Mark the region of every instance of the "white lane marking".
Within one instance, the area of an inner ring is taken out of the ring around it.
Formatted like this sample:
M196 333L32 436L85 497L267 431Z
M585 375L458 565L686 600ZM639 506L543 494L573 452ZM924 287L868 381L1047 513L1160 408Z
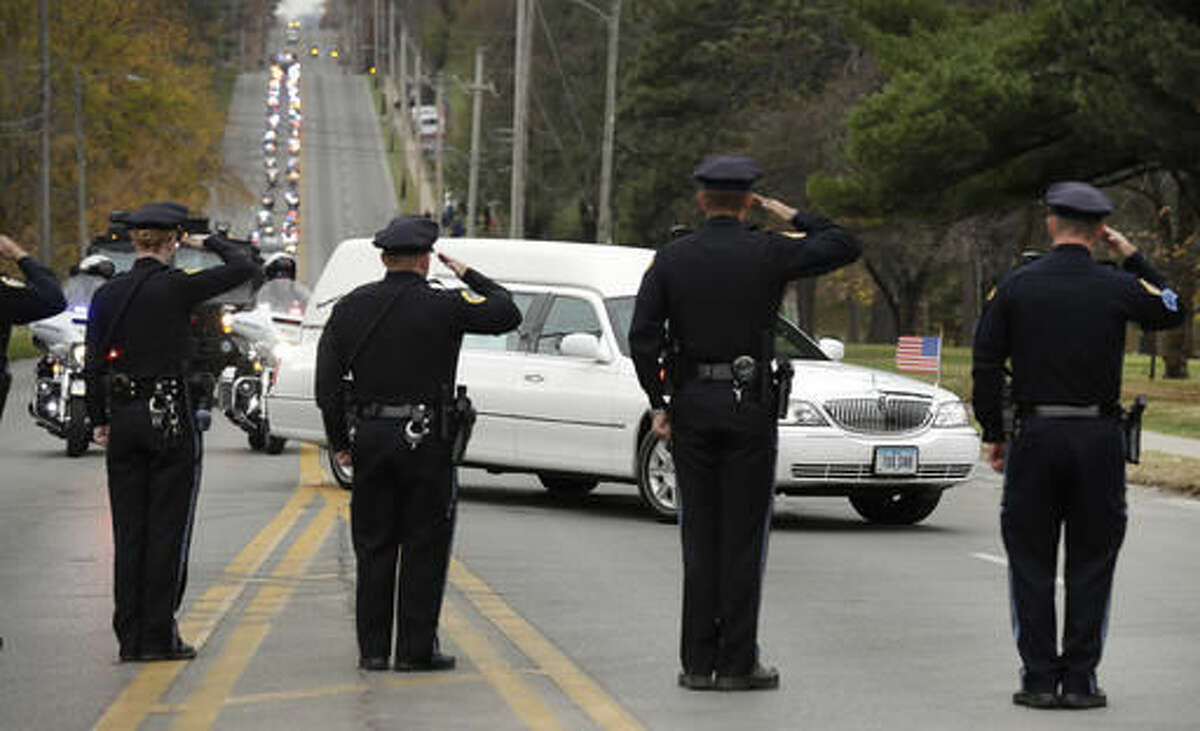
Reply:
M988 553L980 552L974 552L968 555L974 558L990 563L1008 568L1008 561L1003 557ZM1063 587L1064 583L1062 576L1056 576L1056 586Z

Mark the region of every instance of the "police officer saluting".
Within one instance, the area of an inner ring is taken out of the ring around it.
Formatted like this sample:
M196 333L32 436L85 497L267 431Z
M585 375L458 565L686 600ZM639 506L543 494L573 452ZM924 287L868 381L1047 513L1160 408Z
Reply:
M197 653L179 637L175 617L185 589L188 553L200 474L202 446L186 385L191 310L200 303L253 277L257 268L247 252L217 236L180 236L188 209L178 203L151 203L130 214L131 237L137 256L131 271L118 275L97 290L91 303L86 338L87 405L96 443L106 447L106 462L115 551L113 626L119 642L121 661L190 659ZM190 275L169 266L178 244L214 251L225 264Z
M773 372L775 322L785 284L794 279L829 272L857 260L862 248L852 233L824 218L750 192L762 171L752 159L719 155L705 160L693 173L701 188L696 199L708 218L701 230L679 237L660 248L639 290L629 337L633 362L653 410L653 431L662 438L671 440L678 483L684 574L680 686L692 689L748 690L778 688L778 671L760 665L757 641L758 615L774 492L778 399L790 386L790 369ZM749 230L741 221L756 203L792 225L797 232L777 233ZM669 379L674 388L668 410L659 356L672 351Z
M12 325L26 323L52 316L62 311L66 305L62 291L52 271L45 266L37 262L8 236L0 234L0 258L15 261L26 278L25 282L0 276L0 416L2 416L7 395L11 382L11 377L7 370L7 351Z
M340 463L354 468L351 508L353 541L357 560L356 621L361 669L389 670L394 620L397 626L394 668L399 671L429 671L453 669L456 659L439 651L437 630L456 513L456 481L452 452L459 424L454 424L455 380L462 335L467 332L497 334L515 330L522 318L508 291L478 272L444 255L438 256L470 290L435 289L427 281L432 249L439 227L429 219L407 216L394 219L374 237L388 272L382 280L359 287L342 298L334 308L319 343L315 388L330 448ZM347 417L347 394L356 424L352 442ZM398 600L396 596L397 559L403 545Z
M1106 706L1106 697L1095 681L1107 627L1114 566L1126 529L1124 442L1119 401L1126 323L1133 320L1146 330L1178 326L1184 317L1177 297L1162 277L1123 235L1101 222L1114 208L1102 191L1080 182L1051 185L1044 200L1049 208L1047 227L1054 246L1049 254L1012 272L995 290L977 329L974 346L974 407L984 432L985 456L995 470L1005 472L1000 528L1008 555L1013 629L1023 667L1014 703L1035 708L1090 708ZM1066 610L1060 653L1055 619L1055 578L1060 532L1066 527ZM1006 447L1001 404L1005 362L1010 361L1017 426ZM1091 254L1102 244L1124 259L1122 272L1095 262Z

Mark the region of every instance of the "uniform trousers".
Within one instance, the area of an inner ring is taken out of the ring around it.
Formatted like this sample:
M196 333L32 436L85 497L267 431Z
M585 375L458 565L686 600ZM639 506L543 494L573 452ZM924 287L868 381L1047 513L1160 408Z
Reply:
M1023 665L1022 678L1026 690L1052 692L1060 681L1064 692L1095 693L1095 670L1100 661L1108 623L1113 574L1127 523L1122 429L1114 419L1033 418L1025 419L1009 447L1001 514L1002 535L1008 555L1013 633ZM1060 653L1056 628L1055 595L1058 545L1065 528L1065 616Z
M740 676L750 674L758 660L757 634L763 572L765 567L773 501L777 441L774 409L752 401L757 394L747 394L743 403L737 404L729 382L694 381L680 388L671 402L672 448L677 479L684 576L680 658L685 673L703 675Z
M448 445L431 434L414 450L402 442L403 421L396 419L373 419L359 422L352 451L354 478L351 503L352 535L357 562L356 623L360 655L364 658L389 657L394 621L397 628L395 651L397 660L427 661L437 648L437 630L454 530L457 483ZM396 583L398 558L400 562L398 594Z
M145 398L126 401L114 400L106 456L109 494L114 536L115 561L113 626L119 642L122 656L166 652L174 648L179 639L175 619L186 586L188 558L201 470L202 439L190 418L183 418L182 433L168 445L152 426Z

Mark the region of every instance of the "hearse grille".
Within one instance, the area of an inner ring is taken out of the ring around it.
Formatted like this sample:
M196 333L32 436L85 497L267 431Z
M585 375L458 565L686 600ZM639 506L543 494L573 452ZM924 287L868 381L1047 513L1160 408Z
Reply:
M876 398L855 398L830 400L824 403L824 408L837 425L849 431L870 434L894 434L914 431L926 425L931 416L931 400L909 397L901 397L884 395Z
M791 477L800 480L817 480L833 482L877 480L895 481L900 480L963 480L971 473L972 465L967 463L920 464L916 474L905 476L889 475L877 476L873 474L872 466L868 463L793 463L791 467Z

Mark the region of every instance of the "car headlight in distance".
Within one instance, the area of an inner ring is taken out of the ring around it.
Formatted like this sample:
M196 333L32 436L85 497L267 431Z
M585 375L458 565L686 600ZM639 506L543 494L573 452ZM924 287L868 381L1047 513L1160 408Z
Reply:
M966 405L961 401L951 401L940 404L936 412L933 421L932 426L936 428L961 427L970 425L970 416Z
M792 426L807 426L811 427L822 426L828 426L828 422L813 403L800 400L793 400L786 418L781 421L782 424Z
M81 366L84 365L86 353L86 345L83 343L76 343L71 347L70 356L73 362Z

